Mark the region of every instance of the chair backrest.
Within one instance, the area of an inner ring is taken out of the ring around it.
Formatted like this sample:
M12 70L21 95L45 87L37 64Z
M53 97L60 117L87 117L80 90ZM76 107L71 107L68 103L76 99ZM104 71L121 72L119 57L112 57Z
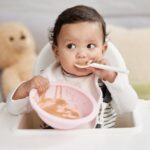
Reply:
M51 49L51 45L48 43L40 52L37 58L37 60L33 71L33 75L36 75L40 73L40 71L44 69L55 60L55 57L52 50ZM113 66L114 66L126 69L126 66L124 60L122 56L116 47L110 42L108 42L108 47L104 57L107 59L108 59L109 63Z

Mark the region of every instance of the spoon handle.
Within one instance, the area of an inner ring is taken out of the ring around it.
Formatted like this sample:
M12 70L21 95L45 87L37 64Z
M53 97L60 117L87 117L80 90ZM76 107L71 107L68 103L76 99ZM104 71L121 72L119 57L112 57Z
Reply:
M118 72L127 74L130 72L128 70L122 69L115 67L101 64L93 63L92 63L88 65L90 66L88 67L91 67L99 69L104 69L105 70Z

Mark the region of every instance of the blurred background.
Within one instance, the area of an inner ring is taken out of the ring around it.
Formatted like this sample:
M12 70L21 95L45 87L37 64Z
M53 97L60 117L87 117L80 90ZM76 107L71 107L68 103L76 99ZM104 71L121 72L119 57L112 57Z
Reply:
M131 82L138 94L140 98L145 99L150 99L150 70L149 68L150 62L149 58L150 54L150 1L148 0L81 0L44 0L27 0L23 1L19 0L0 0L0 24L3 23L12 21L15 22L21 22L27 26L33 35L36 43L36 49L37 53L41 50L44 45L48 42L48 31L49 27L53 27L54 22L58 15L65 9L72 6L82 4L87 5L93 7L100 13L101 13L105 20L106 21L109 34L109 38L115 45L119 50L123 56L125 60L130 71L129 77Z

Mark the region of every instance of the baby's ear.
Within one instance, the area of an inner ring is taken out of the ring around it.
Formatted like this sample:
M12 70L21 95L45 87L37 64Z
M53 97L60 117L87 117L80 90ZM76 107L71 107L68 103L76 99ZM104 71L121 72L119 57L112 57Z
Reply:
M108 46L106 41L103 45L102 50L103 55L106 51Z
M57 59L58 55L58 47L55 45L53 45L53 48L52 46L54 54Z

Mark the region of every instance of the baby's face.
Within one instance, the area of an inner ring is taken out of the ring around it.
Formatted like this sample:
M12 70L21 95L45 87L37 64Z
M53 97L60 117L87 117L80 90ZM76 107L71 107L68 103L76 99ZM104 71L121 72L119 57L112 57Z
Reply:
M103 44L103 34L101 26L97 23L85 22L80 22L82 23L67 24L63 25L60 31L57 41L57 45L54 50L54 51L64 70L69 73L74 75L81 76L87 75L91 73L91 71L87 69L80 69L74 66L74 64L78 64L83 65L87 63L88 61L93 60L101 60L103 56L103 54L105 50L106 45Z

